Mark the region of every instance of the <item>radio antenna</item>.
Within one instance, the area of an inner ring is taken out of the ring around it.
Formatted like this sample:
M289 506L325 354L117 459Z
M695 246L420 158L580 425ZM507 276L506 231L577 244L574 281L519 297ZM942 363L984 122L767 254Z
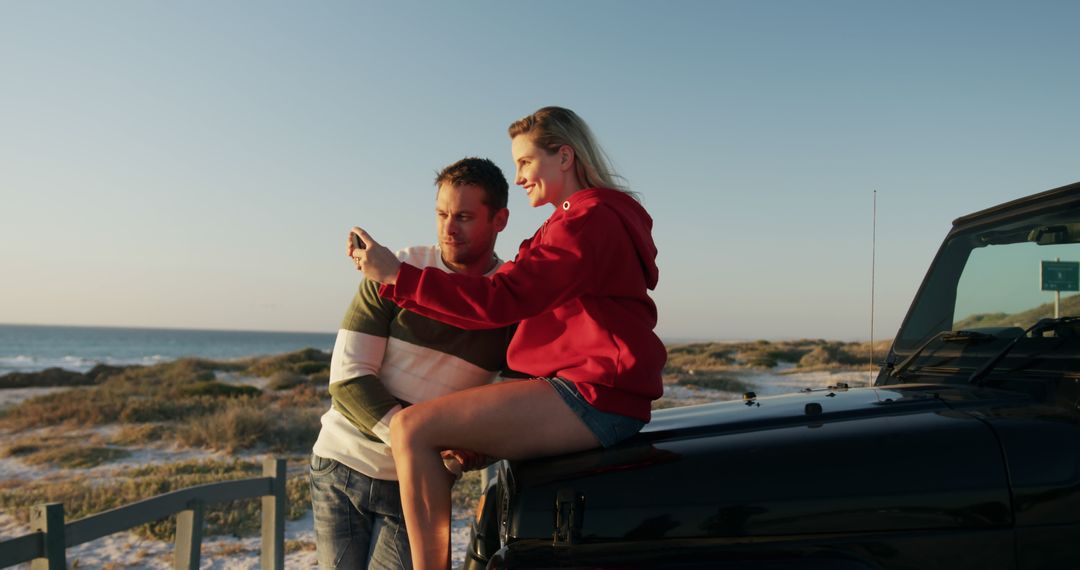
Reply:
M870 356L868 375L868 386L873 386L874 376L874 314L876 263L876 188L873 192L872 219L872 242L871 285L870 308L870 348L869 352Z

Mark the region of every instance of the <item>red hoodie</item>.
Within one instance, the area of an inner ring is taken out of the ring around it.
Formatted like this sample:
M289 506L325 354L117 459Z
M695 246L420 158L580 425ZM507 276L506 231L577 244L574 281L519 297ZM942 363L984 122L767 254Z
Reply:
M523 242L516 257L491 277L463 275L401 264L395 285L383 285L379 295L417 313L464 329L491 328L521 322L508 348L507 358L510 368L535 377L559 376L574 382L586 400L598 409L649 421L651 402L662 395L661 371L666 361L666 349L653 331L657 318L656 307L645 289L654 289L658 281L657 251L651 236L652 219L636 200L621 191L595 188L578 191L549 217L533 237Z

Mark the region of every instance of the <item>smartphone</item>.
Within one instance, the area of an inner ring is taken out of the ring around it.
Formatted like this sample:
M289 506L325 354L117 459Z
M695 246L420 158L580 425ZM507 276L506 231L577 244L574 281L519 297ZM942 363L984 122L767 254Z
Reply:
M355 249L365 249L365 246L356 233L351 233L350 235L352 240L352 244Z

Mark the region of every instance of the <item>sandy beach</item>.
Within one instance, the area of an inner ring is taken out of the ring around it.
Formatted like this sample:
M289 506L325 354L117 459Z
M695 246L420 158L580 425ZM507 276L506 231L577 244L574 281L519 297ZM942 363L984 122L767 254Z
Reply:
M127 457L88 468L68 468L28 464L17 457L0 457L0 484L11 486L23 482L44 480L60 482L76 478L103 480L122 476L128 470L144 465L189 460L238 458L260 462L271 454L247 453L230 454L168 445L126 446ZM172 566L172 542L149 539L130 532L122 532L68 549L67 556L70 567L94 568L166 569ZM763 396L793 392L807 388L822 388L844 381L853 387L866 384L867 372L790 372L790 365L782 365L773 370L740 372L736 377ZM202 546L201 569L253 569L259 567L259 537L205 536ZM309 509L303 517L286 524L287 557L286 568L316 568L315 543L311 513ZM690 405L742 397L739 393L670 384L665 388L665 397L678 405ZM68 438L109 438L119 427L105 426L75 430L55 426L19 432L19 437L36 436L46 438L62 432ZM468 535L468 524L473 512L455 510L454 515L452 554L454 564L462 563ZM7 408L34 396L54 392L62 388L21 388L0 390L0 409ZM0 541L27 534L30 530L9 513L0 513ZM265 389L267 379L219 372L218 380L231 385L250 385ZM5 441L11 437L11 433L3 433Z

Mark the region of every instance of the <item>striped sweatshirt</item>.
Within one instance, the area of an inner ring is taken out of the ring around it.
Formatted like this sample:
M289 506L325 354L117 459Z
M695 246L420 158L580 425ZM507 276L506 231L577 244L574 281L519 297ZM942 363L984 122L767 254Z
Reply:
M332 397L332 406L321 418L322 427L313 448L315 455L335 460L369 477L396 481L397 476L389 445L389 426L391 418L406 405L421 402L459 390L489 383L505 368L506 352L514 327L466 331L403 309L393 302L378 296L378 283L363 279L337 334L331 362L329 391ZM398 252L400 261L419 267L450 271L443 262L438 246L418 246Z

